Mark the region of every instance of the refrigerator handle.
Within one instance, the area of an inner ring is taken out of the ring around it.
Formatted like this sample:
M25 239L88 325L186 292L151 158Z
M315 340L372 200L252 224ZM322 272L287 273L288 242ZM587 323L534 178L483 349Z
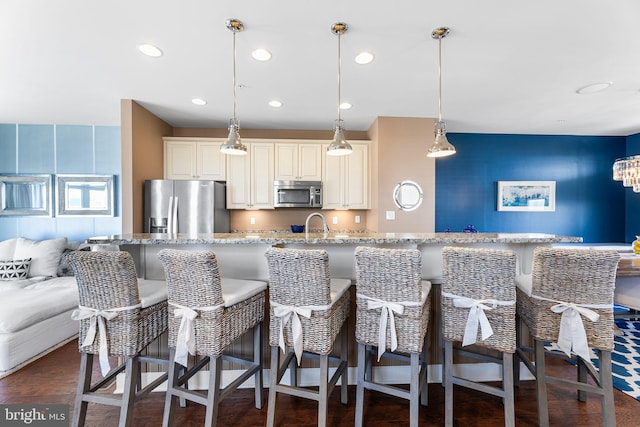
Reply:
M167 233L171 234L174 232L173 229L173 196L170 196L169 199L168 211L167 216Z
M173 210L172 215L172 225L173 233L177 233L179 232L178 227L178 222L177 218L178 214L178 197L174 196Z

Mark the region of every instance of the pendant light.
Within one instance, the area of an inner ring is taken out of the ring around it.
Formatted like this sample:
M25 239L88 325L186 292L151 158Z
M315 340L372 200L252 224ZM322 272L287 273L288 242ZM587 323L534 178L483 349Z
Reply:
M334 137L327 149L327 155L336 156L349 155L352 151L352 147L346 140L344 136L344 127L343 122L341 119L341 62L341 35L347 31L348 27L346 23L339 22L332 25L331 30L332 33L338 35L338 105L338 117L335 123L335 132Z
M225 21L226 26L233 34L233 117L229 122L229 135L227 141L220 147L220 151L225 154L236 155L247 155L247 147L242 143L239 132L239 122L236 117L236 103L237 105L236 91L236 33L241 31L245 28L240 20L230 18Z
M429 157L444 157L452 155L456 153L455 147L449 143L446 137L446 129L445 124L442 120L442 110L441 106L442 96L442 64L441 51L442 39L448 35L450 30L446 27L441 27L436 29L432 33L432 38L437 39L438 41L438 77L439 81L438 104L438 120L435 125L435 139L433 144L429 149L427 155Z

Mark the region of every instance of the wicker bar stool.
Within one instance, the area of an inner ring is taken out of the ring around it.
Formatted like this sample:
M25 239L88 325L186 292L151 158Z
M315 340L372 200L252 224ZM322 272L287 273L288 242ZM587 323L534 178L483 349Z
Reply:
M419 403L427 405L427 361L428 347L426 340L429 316L431 282L421 280L421 252L415 249L385 249L366 247L357 247L355 251L356 269L356 338L358 346L357 388L355 426L363 426L364 389L372 390L403 398L410 401L410 426L418 427ZM373 348L377 348L377 361L383 356L410 362L409 390L375 381L372 370Z
M500 397L503 401L506 426L515 426L513 367L513 356L516 350L515 310L516 298L515 290L516 256L514 252L506 250L471 248L444 247L442 252L443 262L443 275L441 307L442 313L444 347L445 425L452 426L454 417L453 385L458 385ZM502 372L502 387L496 387L455 376L453 364L454 342L462 342L462 347L473 345L495 350L501 353L501 358L460 349L455 349L456 353L482 360L501 364Z
M79 296L79 308L73 312L72 317L80 321L79 348L81 355L80 373L71 426L84 426L89 402L120 407L119 426L130 426L133 419L133 404L167 379L166 373L142 388L141 381L140 363L154 363L166 365L168 360L139 355L141 351L167 329L167 295L166 284L162 281L137 281L134 262L128 252L95 252L75 251L67 257L77 280ZM125 371L124 389L122 395L102 393L97 391L112 382L121 371ZM92 384L93 356L98 353L103 378ZM110 368L108 355L123 357L125 361L114 369Z
M518 356L536 378L539 426L549 426L546 383L556 384L578 390L578 399L586 402L586 391L602 395L602 417L604 426L616 426L612 382L611 352L614 345L614 327L613 300L617 267L620 256L616 251L561 248L537 247L534 252L532 275L517 277L517 311L520 321L527 326L534 341L533 351L535 366L527 356L532 350L518 343ZM545 370L545 355L572 357L576 362L578 373L578 382L547 376ZM599 372L591 363L589 348L598 350ZM558 346L564 353L545 351L545 342L557 342ZM587 384L587 373L592 377L596 385Z
M169 374L163 420L163 427L173 425L174 409L177 398L189 400L206 406L205 426L215 426L220 402L253 375L255 383L255 407L262 408L263 379L262 374L262 325L264 314L266 283L259 281L221 278L216 257L213 252L164 249L157 254L165 270L168 289L169 315L169 343L170 355ZM253 329L253 359L223 353L227 347L247 332ZM224 388L220 387L223 359L244 366L243 373ZM208 364L210 368L207 393L188 390L187 381ZM188 354L202 356L193 366L188 369Z
M282 393L318 401L318 426L326 426L328 398L334 388L338 378L341 378L341 402L347 404L347 372L348 340L346 320L349 314L349 289L351 281L347 279L331 279L329 273L329 264L328 253L324 250L307 250L276 248L269 248L266 254L269 270L271 367L267 422L268 427L274 426L277 393ZM318 391L298 386L295 361L300 362L303 356L318 356L320 360L320 374ZM340 358L329 356L339 332L341 336ZM290 385L281 384L281 380L288 366L290 370ZM333 376L329 378L329 361L338 363ZM285 352L285 357L280 364L280 348Z

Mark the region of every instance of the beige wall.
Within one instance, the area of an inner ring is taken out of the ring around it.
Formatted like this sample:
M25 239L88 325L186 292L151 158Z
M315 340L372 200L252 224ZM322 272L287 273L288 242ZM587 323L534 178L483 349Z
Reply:
M433 232L435 228L435 160L426 156L427 148L434 138L433 129L435 120L427 118L378 117L369 130L369 134L374 142L374 148L372 156L372 203L367 225L368 229L380 232ZM411 180L420 184L424 193L424 200L421 206L414 211L408 212L402 211L394 204L392 195L396 184L404 180ZM386 211L394 211L396 220L386 220Z
M132 152L133 138L132 107L133 101L122 99L121 102L121 181L119 184L121 192L121 205L120 209L121 215L121 233L129 233L133 232L133 192L132 177L133 163Z
M138 232L143 232L143 216L144 180L149 179L163 179L163 173L164 153L162 136L172 136L173 128L169 125L132 100L122 100L121 104L123 142L122 161L123 168L122 172L123 190L126 183L127 187L127 195L125 203L125 192L123 191L123 233Z
M418 118L378 117L368 131L346 131L346 140L371 140L371 209L359 211L321 211L327 219L330 229L338 231L368 230L382 232L433 232L435 225L435 160L426 157L426 148L433 138L434 119ZM143 223L143 187L145 179L163 178L163 136L186 137L227 137L228 129L174 128L132 100L122 100L122 215L123 233L142 232ZM302 225L308 214L315 210L297 209L276 209L255 211L231 210L230 225L232 230L248 231L287 230L291 224ZM414 180L422 186L426 198L420 208L411 212L400 211L392 201L393 187L402 180ZM334 135L332 130L277 130L241 129L242 138L309 139L331 140ZM396 221L385 220L385 211L395 211ZM311 224L312 229L320 228L320 222L315 218ZM355 224L355 216L360 216L361 223ZM338 225L332 223L333 217L337 217ZM251 218L255 218L255 224L251 224Z

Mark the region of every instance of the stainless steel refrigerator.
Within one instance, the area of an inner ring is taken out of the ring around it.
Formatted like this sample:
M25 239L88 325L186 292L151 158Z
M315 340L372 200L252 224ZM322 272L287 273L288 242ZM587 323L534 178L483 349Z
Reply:
M193 235L200 233L222 233L229 232L229 212L226 208L226 183L208 180L146 180L144 192L144 231L148 233L181 233Z

